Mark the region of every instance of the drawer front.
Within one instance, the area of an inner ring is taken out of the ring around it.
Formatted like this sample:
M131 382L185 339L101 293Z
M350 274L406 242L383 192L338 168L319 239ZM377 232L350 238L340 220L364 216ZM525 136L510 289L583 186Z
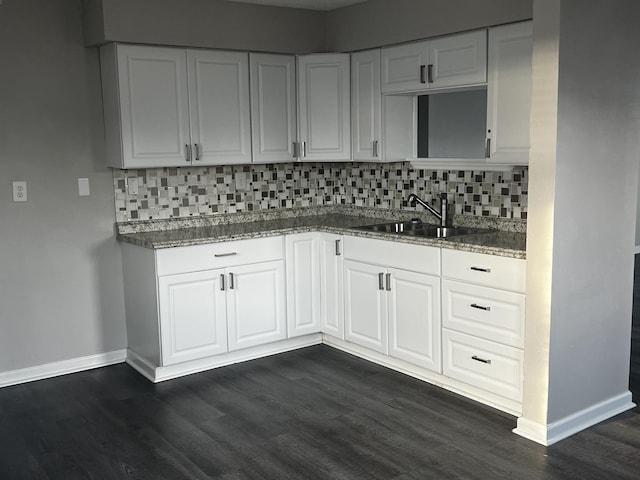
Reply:
M366 263L418 272L433 275L440 276L440 248L428 246L358 237L344 235L344 258Z
M518 402L522 402L523 360L523 351L515 348L502 345L443 328L443 374L450 377L490 392Z
M225 267L263 262L267 261L284 259L284 241L282 236L232 241L156 250L157 276L200 271Z
M524 344L525 295L521 294L444 279L442 283L442 299L443 326L447 328L518 348L523 348Z
M518 292L525 293L526 273L526 260L520 259L446 249L442 249L442 276L474 283L481 285Z

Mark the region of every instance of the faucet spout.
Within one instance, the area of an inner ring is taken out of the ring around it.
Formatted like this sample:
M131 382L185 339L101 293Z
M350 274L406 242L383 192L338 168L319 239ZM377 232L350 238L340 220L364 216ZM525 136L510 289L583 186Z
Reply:
M440 221L440 226L444 227L448 226L448 213L447 194L442 192L439 196L440 198L440 211L437 210L428 203L418 197L415 193L411 193L407 200L411 205L415 206L416 203L418 203L426 209Z

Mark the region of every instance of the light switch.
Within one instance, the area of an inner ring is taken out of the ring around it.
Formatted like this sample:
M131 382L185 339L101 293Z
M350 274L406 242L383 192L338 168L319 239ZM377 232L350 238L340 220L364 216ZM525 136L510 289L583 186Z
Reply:
M89 196L90 194L89 178L78 178L78 190L79 196Z
M27 181L13 181L13 202L27 202Z

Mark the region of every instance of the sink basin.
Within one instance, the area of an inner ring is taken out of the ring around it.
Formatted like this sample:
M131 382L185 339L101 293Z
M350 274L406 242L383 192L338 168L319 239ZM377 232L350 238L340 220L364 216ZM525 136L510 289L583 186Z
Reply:
M419 221L405 221L355 227L353 229L375 232L392 233L419 237L432 238L444 238L482 233L487 230L464 227L442 227L423 223Z

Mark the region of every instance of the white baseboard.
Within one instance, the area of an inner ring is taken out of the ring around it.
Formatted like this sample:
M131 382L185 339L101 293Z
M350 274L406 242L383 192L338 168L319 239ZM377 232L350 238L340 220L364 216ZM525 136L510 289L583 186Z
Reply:
M126 358L126 349L82 357L16 370L0 373L0 388L63 375L124 362Z
M553 444L583 430L632 408L636 406L632 401L632 393L628 391L584 409L548 425L543 425L521 417L517 420L517 428L513 432L528 439L546 446Z

